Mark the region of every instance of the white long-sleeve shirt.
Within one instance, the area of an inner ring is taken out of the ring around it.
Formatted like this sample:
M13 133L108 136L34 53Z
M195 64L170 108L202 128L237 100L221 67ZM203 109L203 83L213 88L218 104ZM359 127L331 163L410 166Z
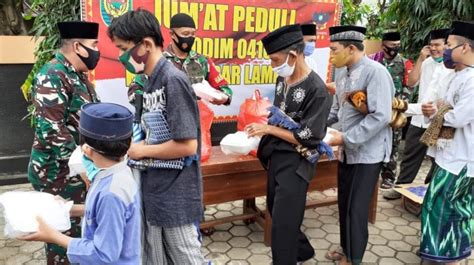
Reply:
M450 144L442 149L438 149L435 147L429 148L428 155L434 157L437 164L442 168L457 176L463 168L467 166L467 176L474 177L474 68L467 68L456 73L446 93L445 102L451 105L453 109L447 112L444 117L445 121L444 125L456 128L454 138Z
M310 68L311 69L315 72L317 73L317 65L316 61L312 58L308 56L306 56L305 59L305 61Z
M443 99L446 91L455 74L453 70L445 67L443 62L439 63L435 61L431 56L422 63L421 70L421 74L419 84L419 97L417 103L409 104L408 108L405 114L408 116L412 116L411 125L421 128L426 128L430 125L428 121L423 115L421 108L422 103L425 103L430 101L434 101L438 99Z

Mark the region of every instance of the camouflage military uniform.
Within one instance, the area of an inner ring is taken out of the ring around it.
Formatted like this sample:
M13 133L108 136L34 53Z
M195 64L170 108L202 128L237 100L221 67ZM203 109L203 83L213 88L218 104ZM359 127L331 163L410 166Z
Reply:
M408 60L404 58L400 55L397 55L393 60L389 61L384 58L382 62L391 75L394 83L395 89L395 97L400 99L409 101L411 96L411 90L406 84L408 78L408 74L413 68L413 64ZM403 128L399 128L401 129L393 130L393 134L392 149L390 160L388 163L383 163L381 173L383 182L382 184L385 188L389 188L394 183L396 174L397 166L397 160L399 156L399 146L402 140Z
M179 69L187 73L187 74L192 84L201 82L205 79L214 88L221 91L228 96L229 100L225 104L226 106L230 104L233 93L227 82L220 74L217 70L212 60L198 53L193 50L190 51L187 57L183 60L177 57L174 53L171 44L164 53L165 58L171 62Z
M86 75L77 72L61 53L57 53L54 59L42 67L33 82L32 97L35 110L34 139L28 171L28 177L35 190L50 193L81 204L84 203L86 191L85 184L80 176L69 176L68 160L79 141L78 127L79 123L79 112L82 105L89 102L97 101L96 94ZM48 264L69 264L65 249L53 244L47 244L46 249ZM80 218L71 218L71 229L65 233L73 237L80 237Z
M135 75L132 81L129 86L128 91L128 95L129 103L133 105L135 104L135 92L138 90L143 90L148 79L146 75L144 74L138 74L136 75Z

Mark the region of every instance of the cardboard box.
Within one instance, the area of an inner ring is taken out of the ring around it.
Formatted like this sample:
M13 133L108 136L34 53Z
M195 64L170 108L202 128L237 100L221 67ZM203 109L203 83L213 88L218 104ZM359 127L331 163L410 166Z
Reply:
M411 183L413 184L406 184L396 185L394 189L395 191L399 192L402 196L407 198L418 204L422 204L424 196L429 185L425 184L417 183L418 184Z
M395 186L394 190L398 192L402 195L402 199L401 204L404 209L408 212L413 214L418 217L421 213L421 210L424 197L426 193L428 186L427 184L417 183L415 184L404 184Z

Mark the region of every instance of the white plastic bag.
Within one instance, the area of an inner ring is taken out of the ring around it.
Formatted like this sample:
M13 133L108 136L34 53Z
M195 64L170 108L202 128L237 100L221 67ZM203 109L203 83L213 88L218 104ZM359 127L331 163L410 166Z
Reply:
M245 132L239 131L238 132L231 134L226 135L220 142L221 149L224 154L233 154L246 155L252 150L257 149L261 138L255 137L249 137Z
M332 128L328 127L327 130L325 137L323 139L324 142L327 143L332 141L333 139L333 137L330 132L333 131L338 131Z
M81 146L78 146L73 152L70 157L68 164L70 172L68 175L73 176L86 173L86 170L82 162L82 158L83 154L81 148Z
M197 96L202 99L208 101L218 100L219 101L223 100L225 96L225 94L224 94L210 86L210 84L205 80L204 80L200 83L196 83L192 85L193 88Z
M6 237L14 238L38 231L38 223L35 217L40 216L52 228L62 232L70 229L70 213L73 203L72 201L65 202L62 200L56 199L54 195L47 193L32 191L27 192L21 191L14 191L10 192L7 192L0 195L0 205L2 205L5 221L5 226L4 233Z

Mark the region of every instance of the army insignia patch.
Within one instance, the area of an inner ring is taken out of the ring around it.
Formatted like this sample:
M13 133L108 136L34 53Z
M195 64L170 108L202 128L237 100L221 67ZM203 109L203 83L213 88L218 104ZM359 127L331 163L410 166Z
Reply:
M133 3L132 5L132 0L100 0L100 8L101 16L104 22L108 27L113 19L120 16L124 14L128 11L132 10Z

